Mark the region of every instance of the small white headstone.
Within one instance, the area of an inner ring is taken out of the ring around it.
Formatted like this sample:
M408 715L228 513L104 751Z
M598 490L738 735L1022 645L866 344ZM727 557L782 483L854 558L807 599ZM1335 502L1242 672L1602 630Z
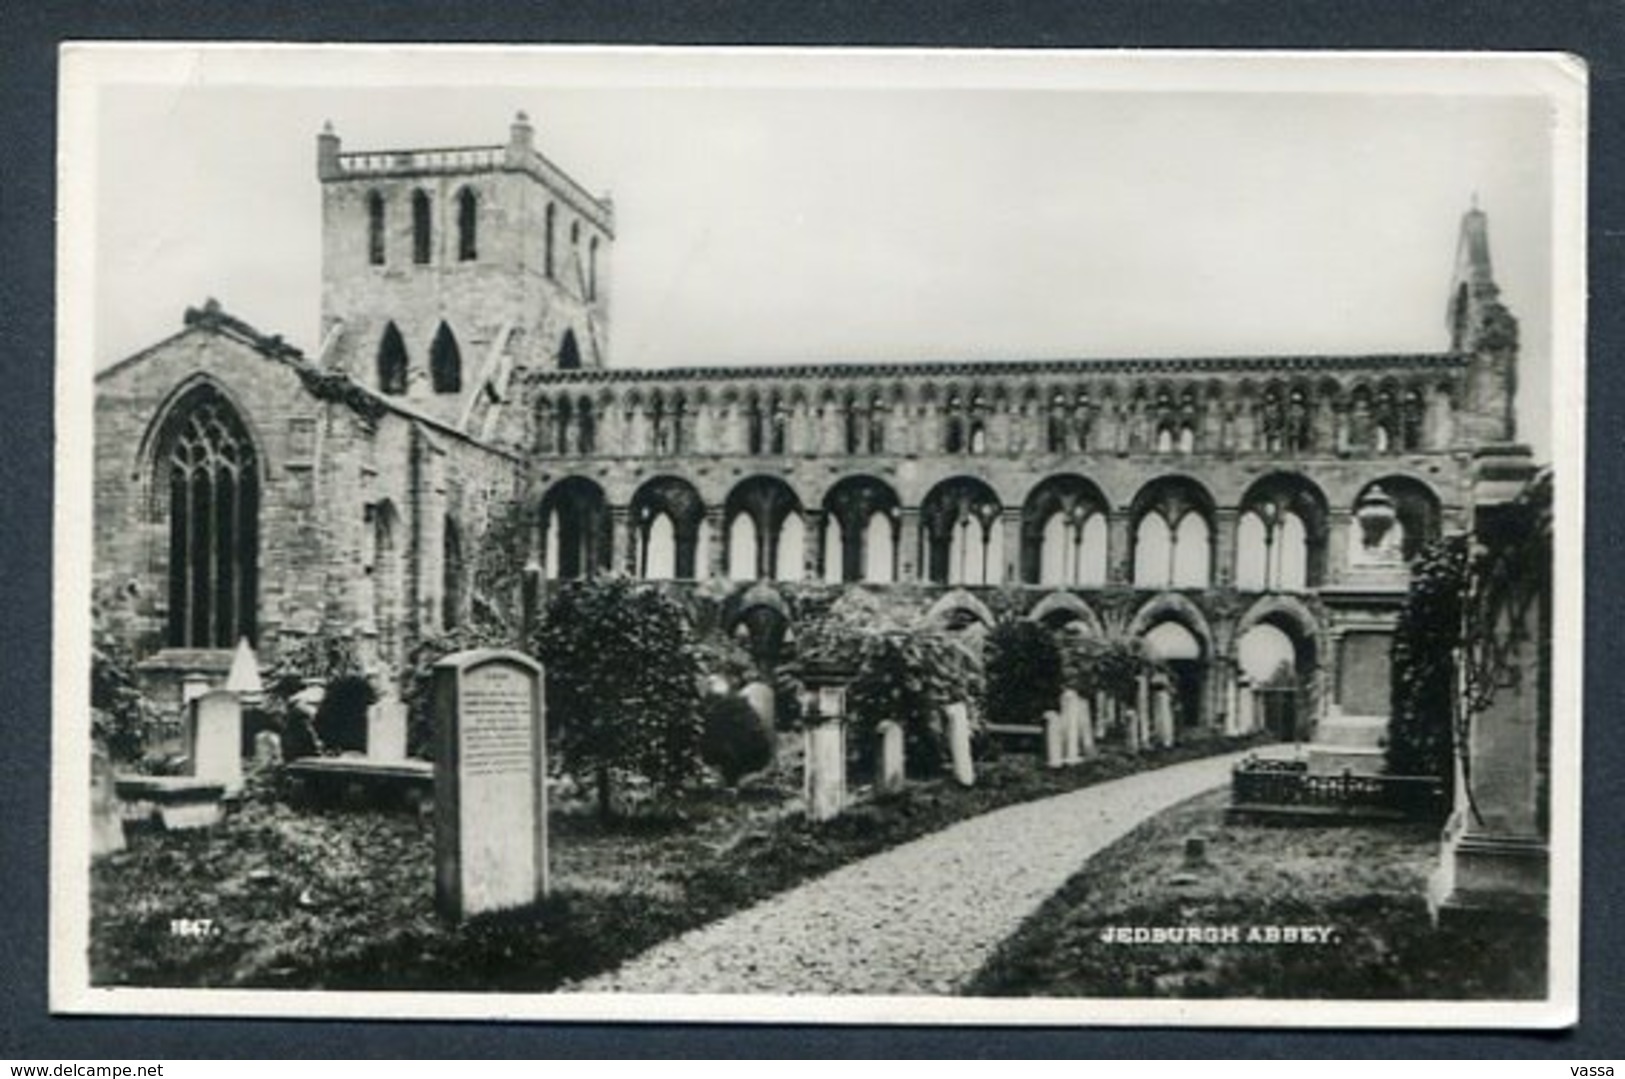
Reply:
M445 657L435 666L433 701L436 731L435 787L436 895L438 908L447 916L459 920L485 912L528 907L538 902L547 892L546 746L541 666L518 652L474 649Z
M189 713L188 752L194 777L222 783L229 795L241 789L243 780L242 761L242 726L240 701L235 693L221 689L207 692L191 702Z
M1094 757L1096 752L1093 726L1094 722L1089 703L1074 690L1068 689L1062 693L1062 713L1070 716L1069 731L1072 739L1069 749L1070 763L1080 763L1085 759Z
M1142 746L1141 731L1138 717L1133 709L1124 709L1123 711L1126 746L1129 752L1138 753Z
M946 707L949 747L954 778L963 786L972 786L976 780L971 751L969 713L968 706L963 702L955 702Z
M91 802L92 814L91 853L95 856L122 850L125 846L125 839L111 763L104 748L97 744L92 750L91 773Z
M1066 734L1064 722L1060 713L1051 709L1044 714L1044 732L1045 766L1053 770L1064 766L1066 754L1065 748Z
M1241 735L1251 734L1254 729L1254 692L1249 679L1241 678L1238 682L1236 698L1237 710L1235 721L1235 733Z
M839 815L844 808L846 789L844 724L836 719L815 723L806 729L805 776L805 795L808 817L815 822L826 821Z
M262 768L280 766L283 762L281 738L274 730L262 730L255 735L254 744L254 762L256 767Z
M368 708L367 755L369 759L388 761L398 761L406 759L408 707L404 702L391 697L377 701Z
M741 691L741 695L748 701L758 717L770 732L775 730L775 699L773 689L763 682L757 681L747 684Z
M880 793L894 793L905 785L904 734L901 725L894 721L888 720L880 723L877 728L879 739L879 767L877 785Z
M1176 737L1172 698L1172 693L1167 683L1159 683L1155 688L1152 695L1154 720L1157 742L1164 747L1174 747Z

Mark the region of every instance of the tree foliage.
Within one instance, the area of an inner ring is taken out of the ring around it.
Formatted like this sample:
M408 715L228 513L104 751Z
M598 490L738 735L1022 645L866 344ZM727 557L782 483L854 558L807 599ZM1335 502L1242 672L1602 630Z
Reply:
M1043 624L1024 619L1001 622L991 631L985 643L984 715L991 724L1029 724L1041 722L1045 712L1056 708L1063 684L1062 656L1054 636Z
M1394 632L1391 656L1391 710L1385 766L1391 774L1440 777L1449 792L1453 778L1454 724L1457 688L1457 651L1462 643L1463 600L1466 580L1467 546L1465 537L1457 536L1434 541L1423 548L1412 565L1409 591Z
M105 746L111 759L122 762L132 762L140 759L145 750L151 718L149 706L136 686L133 658L119 636L104 625L98 608L93 614L91 677L92 733L94 738Z
M1085 697L1100 691L1126 707L1135 704L1140 677L1154 668L1155 664L1147 655L1142 641L1138 638L1123 636L1096 637L1082 634L1063 634L1059 642L1062 664L1062 682Z
M597 785L600 813L612 814L615 773L639 774L669 794L693 778L699 767L701 665L691 625L681 604L654 587L620 578L566 582L548 604L536 637L536 652L546 668L549 723L557 727L562 765L568 773Z

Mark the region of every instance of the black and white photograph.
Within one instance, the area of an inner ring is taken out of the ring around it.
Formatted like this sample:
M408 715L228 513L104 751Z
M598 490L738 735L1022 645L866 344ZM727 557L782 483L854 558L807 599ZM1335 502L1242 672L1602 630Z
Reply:
M1366 1027L1567 1027L1578 1012L1586 68L1562 55L85 44L62 49L50 991L54 1012L250 1016Z

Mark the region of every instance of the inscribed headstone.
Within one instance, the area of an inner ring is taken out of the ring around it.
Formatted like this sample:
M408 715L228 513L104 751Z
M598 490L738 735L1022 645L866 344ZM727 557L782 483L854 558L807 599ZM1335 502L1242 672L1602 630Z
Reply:
M973 785L975 780L974 766L971 753L969 713L967 704L955 701L946 708L949 747L953 774L957 782L964 786Z
M194 777L222 783L229 794L241 789L243 777L241 751L241 706L236 693L222 689L209 691L190 703L187 745Z
M433 703L437 742L435 763L436 903L444 914L457 920L486 912L532 906L547 892L546 747L540 666L524 655L509 651L477 650L451 654L435 666Z

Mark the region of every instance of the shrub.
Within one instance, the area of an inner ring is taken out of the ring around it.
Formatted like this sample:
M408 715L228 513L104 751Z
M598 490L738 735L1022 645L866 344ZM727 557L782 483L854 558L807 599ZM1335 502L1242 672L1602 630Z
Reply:
M991 724L1031 724L1041 722L1046 711L1056 708L1062 687L1061 653L1051 632L1041 624L1024 619L999 623L985 641L986 668L984 698L984 713Z
M367 747L367 716L369 707L376 701L377 695L369 680L358 673L348 673L336 677L329 682L314 718L315 729L321 744L329 750L345 750L364 751Z
M596 783L600 815L612 816L614 772L638 773L670 794L692 779L698 771L701 727L699 700L702 672L690 622L681 603L656 588L622 579L567 582L550 602L536 636L536 651L546 668L549 717L556 724L562 767L573 776Z
M457 652L478 648L514 649L516 644L512 634L499 625L475 622L421 641L411 650L403 680L402 699L408 708L408 755L433 760L434 740L434 723L432 699L433 668L442 659Z
M981 673L973 657L945 633L924 627L880 633L864 639L857 670L847 694L848 713L863 746L873 746L877 725L888 719L898 722L904 730L905 752L911 770L928 775L941 771L948 755L944 719L947 706L957 702L969 703L980 698Z
M704 726L699 748L702 760L719 772L728 788L736 787L742 778L769 766L773 760L775 744L773 734L744 697L717 695L707 699L703 708Z
M91 681L92 734L104 746L112 760L122 762L139 761L145 749L151 716L149 707L136 685L132 658L120 639L102 624L99 609L93 614Z

